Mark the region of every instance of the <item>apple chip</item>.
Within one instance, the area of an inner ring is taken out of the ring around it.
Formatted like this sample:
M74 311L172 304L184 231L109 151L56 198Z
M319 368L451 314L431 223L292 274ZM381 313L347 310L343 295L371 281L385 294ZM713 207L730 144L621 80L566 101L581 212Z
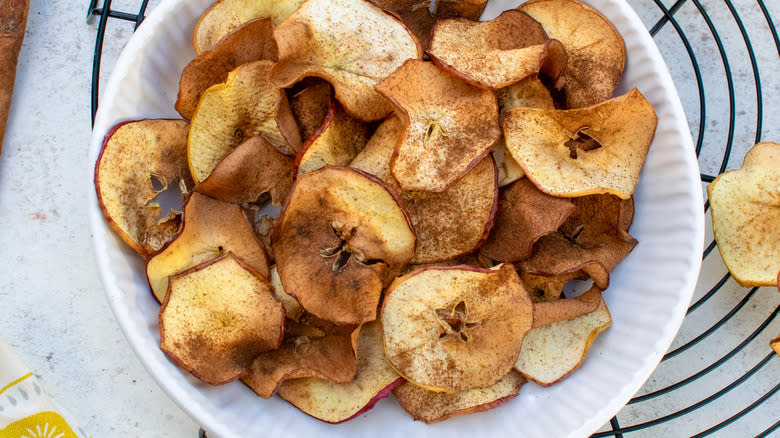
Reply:
M717 177L707 188L711 210L713 233L723 260L735 280L741 285L747 287L777 285L780 268L780 144L765 142L754 145L745 156L740 169L727 172Z
M317 129L321 127L329 111L332 99L332 89L330 83L318 78L306 78L291 88L289 96L289 103L292 111L298 123L301 138L305 140L309 138Z
M599 294L599 303L596 310L582 316L558 322L542 327L532 329L526 336L518 359L515 368L527 378L543 386L548 386L557 382L568 376L580 366L597 335L608 328L611 324L610 314L605 303Z
M308 314L304 314L299 321L285 320L284 339L279 349L262 353L256 357L252 364L250 373L241 380L262 398L269 398L276 392L280 384L288 379L316 377L339 383L348 383L353 379L357 371L357 363L355 350L360 329L353 325L336 325L319 319Z
M400 19L409 29L419 41L423 50L427 50L429 46L431 31L436 21L436 17L430 12L431 0L369 0L373 3L397 15Z
M557 322L573 319L595 311L601 302L601 294L602 290L596 286L594 286L586 292L574 298L565 298L552 301L540 302L534 304L534 313L533 328L537 328L547 326Z
M309 0L275 29L274 33L279 49L280 61L274 69L275 82L285 88L307 76L321 77L332 83L337 98L349 114L359 119L367 121L380 120L392 111L392 105L374 90L374 85L397 69L406 59L420 59L422 54L419 44L410 32L395 16L365 0Z
M305 0L220 0L215 3L203 14L195 25L193 36L193 47L198 55L211 49L227 35L248 21L258 18L270 18L274 24L278 24L288 16L297 10Z
M627 94L587 108L572 110L544 110L529 108L516 108L504 113L504 132L508 149L528 177L544 192L552 195L569 197L603 193L610 193L625 199L630 197L639 178L640 172L655 132L657 119L653 107L638 90L634 89Z
M203 381L215 385L223 384L237 379L248 372L252 361L260 353L278 348L283 338L284 308L273 296L271 285L257 273L229 253L223 256L171 277L168 290L160 310L160 348L177 364Z
M549 110L555 110L554 101L548 89L537 76L529 76L521 81L496 91L498 98L499 106L502 113L518 107L530 108L535 108Z
M436 16L439 18L463 17L473 20L479 20L489 0L437 0L436 5Z
M483 255L491 259L504 262L512 262L525 259L532 255L534 243L543 236L555 232L575 210L574 204L569 199L553 197L541 192L527 179L522 179L502 190L499 196L498 207L494 225L487 240L480 250Z
M297 298L304 309L320 318L339 324L358 324L375 319L381 291L412 257L415 250L416 238L405 212L399 205L396 197L382 182L353 168L326 167L316 171L299 176L282 211L278 233L273 246L280 277L286 291Z
M267 280L269 273L268 258L262 244L255 235L251 224L242 209L237 205L214 200L198 193L192 193L184 207L184 218L181 231L177 237L148 259L146 265L146 272L152 291L161 303L168 288L168 277L230 252Z
M511 265L504 265L494 270L473 268L464 266L447 268L424 268L398 278L388 287L381 312L386 356L393 368L406 379L429 390L451 392L492 386L510 372L519 353L524 335L532 327L532 303L519 277Z
M192 60L183 70L179 84L179 90L175 106L177 111L186 119L191 119L196 109L201 96L212 85L224 82L227 78L230 71L243 64L260 60L267 60L276 61L278 56L276 44L273 38L273 23L268 17L249 21L228 35L210 50Z
M267 141L281 152L288 155L293 155L302 147L297 125L284 92L270 82L269 75L274 63L264 60L241 65L230 73L225 83L214 85L204 92L191 121L188 142L188 160L193 179L197 182L203 181L220 161L239 144L248 138L259 135L265 136Z
M434 27L430 47L428 53L436 64L472 84L484 88L497 89L505 87L531 76L536 76L544 67L553 81L557 80L566 64L566 53L559 41L548 39L541 25L525 13L517 10L507 10L491 21L479 22L463 18L439 20Z
M186 143L188 124L182 120L143 120L116 125L106 135L95 169L94 182L100 207L107 222L123 241L140 254L147 255L158 249L178 232L179 222L178 213L162 215L161 207L155 198L178 180L188 187L192 186L186 161Z
M294 175L293 168L293 159L281 153L275 148L262 136L256 136L250 138L239 145L219 162L209 176L193 189L198 192L222 201L238 204L255 203L264 194L270 194L273 204L280 205L288 195L292 187Z
M327 165L338 166L347 166L365 146L369 138L369 125L365 123L350 117L336 101L332 101L327 115L322 125L305 143L296 158L297 176L311 172Z
M511 156L502 137L492 151L492 155L496 163L498 174L498 187L504 187L524 177L525 175L523 170Z
M597 104L611 97L623 73L626 57L623 39L611 23L601 14L589 6L577 0L530 0L519 6L519 10L527 13L542 24L548 36L558 40L563 44L568 56L568 63L565 75L567 108L578 108Z
M399 117L393 116L381 124L364 149L350 165L378 177L387 183L399 195L408 213L417 236L417 249L410 263L419 264L430 263L449 259L474 250L484 241L493 221L497 194L495 165L489 158L483 160L450 188L440 193L406 191L400 188L390 172L391 158L396 144L403 134L403 125Z
M347 421L369 410L380 400L388 396L393 388L403 383L403 379L392 369L385 358L382 340L382 332L379 322L372 322L361 328L357 343L357 373L350 383L334 383L329 380L313 377L283 381L277 392L281 397L312 417L330 423L338 423Z
M769 342L771 347L775 352L776 354L780 355L780 336L779 336L776 338Z
M420 420L429 424L445 420L457 416L486 411L502 405L517 396L522 386L526 383L526 379L516 372L512 371L492 386L485 388L479 388L453 393L447 393L431 391L408 382L393 390L394 395L403 409L407 411L415 420Z
M535 304L545 302L556 301L562 298L564 288L566 284L573 280L585 280L589 277L581 271L577 271L556 275L551 275L533 274L525 271L521 271L520 276L531 299Z
M492 92L474 87L427 62L410 60L376 86L377 91L388 97L400 109L405 126L405 132L395 151L391 165L392 174L404 190L442 192L454 184L486 156L501 136L496 98Z
M273 288L274 297L282 303L285 309L286 318L296 321L300 320L305 311L298 301L292 296L286 293L280 279L276 265L271 267L270 276L270 282Z

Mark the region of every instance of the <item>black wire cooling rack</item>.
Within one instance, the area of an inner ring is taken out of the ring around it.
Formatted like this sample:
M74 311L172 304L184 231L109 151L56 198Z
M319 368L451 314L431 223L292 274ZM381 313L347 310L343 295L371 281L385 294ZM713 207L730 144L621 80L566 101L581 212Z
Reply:
M677 338L648 382L628 404L593 437L622 437L626 434L645 437L690 436L701 437L710 435L767 437L780 435L780 359L769 348L768 341L780 332L780 296L774 288L741 288L733 280L718 256L708 218L707 229L708 244L703 253L703 266L696 293ZM739 166L746 150L755 143L763 140L780 142L780 103L780 40L774 18L780 16L780 0L627 0L640 16L663 53L685 107L700 164L702 185L706 186L720 173ZM91 93L93 122L98 105L103 49L109 23L114 19L131 23L134 31L144 19L150 0L134 0L134 13L112 9L112 0L91 0L87 16L92 25L97 21ZM709 202L702 207L708 212Z

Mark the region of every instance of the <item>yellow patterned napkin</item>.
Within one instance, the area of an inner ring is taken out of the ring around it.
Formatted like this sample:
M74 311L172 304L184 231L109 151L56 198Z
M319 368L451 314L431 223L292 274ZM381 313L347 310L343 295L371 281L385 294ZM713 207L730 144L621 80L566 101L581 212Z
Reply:
M0 335L0 438L89 438L85 431L76 425L66 413L50 399L34 375L22 362L6 341Z

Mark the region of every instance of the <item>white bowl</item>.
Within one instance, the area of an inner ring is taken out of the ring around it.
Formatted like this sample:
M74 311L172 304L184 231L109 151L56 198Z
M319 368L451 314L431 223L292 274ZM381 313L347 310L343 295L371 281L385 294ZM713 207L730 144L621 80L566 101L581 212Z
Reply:
M643 384L667 350L682 321L698 276L703 246L703 199L696 159L687 121L670 75L655 44L635 12L623 0L587 0L593 6L610 19L624 37L629 60L618 94L637 86L656 109L659 125L635 194L636 216L630 232L641 242L613 273L605 298L612 313L613 326L597 339L581 368L564 381L547 389L528 383L517 398L499 408L487 412L455 418L433 425L412 421L391 398L380 402L372 411L344 424L330 425L311 418L278 398L263 401L238 381L218 388L203 384L170 362L159 348L158 306L147 286L141 259L121 242L104 221L93 192L90 196L90 220L99 270L109 302L133 349L162 388L213 436L318 436L355 435L468 437L510 434L531 437L577 437L592 433L609 420ZM117 122L143 118L180 117L174 110L180 72L194 54L191 44L193 23L214 0L165 0L152 12L125 47L105 88L90 147L90 159L96 161L104 134ZM521 2L491 0L485 17L493 17Z

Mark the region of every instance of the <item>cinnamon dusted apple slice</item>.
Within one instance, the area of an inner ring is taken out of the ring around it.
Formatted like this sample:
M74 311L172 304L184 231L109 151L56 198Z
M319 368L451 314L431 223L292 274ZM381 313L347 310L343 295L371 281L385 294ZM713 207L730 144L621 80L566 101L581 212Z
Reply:
M369 138L369 125L365 123L350 117L336 101L332 101L327 115L322 125L306 142L296 157L295 163L298 176L311 172L327 165L338 166L347 166L365 146Z
M215 385L223 384L237 379L248 372L252 361L260 353L278 348L283 338L284 307L273 296L271 286L264 278L242 263L233 254L229 253L221 257L207 262L171 277L168 291L161 307L159 320L161 341L160 348L176 363L203 381Z
M303 308L297 300L292 296L286 293L280 279L276 265L271 267L270 274L270 282L273 288L274 297L282 303L285 309L286 318L296 321L298 321L305 312Z
M491 21L479 22L463 18L440 20L434 26L429 54L435 63L447 71L460 77L469 83L484 88L497 89L505 87L544 70L553 82L558 80L566 65L566 52L559 41L548 39L541 25L525 13L517 10L507 10Z
M293 182L294 175L293 168L293 159L281 153L275 148L262 136L256 136L248 139L234 149L218 163L208 177L195 187L194 191L198 192L222 201L238 204L254 203L264 194L269 193L273 204L280 205L290 192Z
M264 59L274 61L278 58L276 43L273 37L273 21L269 18L260 18L249 21L230 33L210 50L204 52L189 63L183 70L179 84L179 90L175 107L178 112L186 119L191 119L196 109L201 96L212 85L224 82L227 78L230 71L243 64Z
M430 12L431 0L369 0L373 3L397 15L400 19L418 39L421 45L423 50L427 50L429 46L431 30L436 22L436 17Z
M362 327L357 342L357 372L353 380L348 383L334 383L328 380L315 377L287 380L282 383L278 390L279 396L314 418L330 423L338 423L347 421L370 410L378 401L388 396L392 390L404 381L392 368L385 358L380 323L375 321Z
M596 286L592 286L589 290L574 298L564 298L556 300L536 303L534 305L533 328L545 327L557 322L569 320L588 314L596 310L602 300L601 295L602 290Z
M414 420L420 420L429 424L445 420L453 417L486 411L502 405L517 396L522 386L527 382L518 372L512 371L492 386L453 393L447 393L430 391L408 382L393 390L394 395L403 409L412 416Z
M508 149L529 178L544 192L556 196L572 197L593 194L610 193L625 199L632 195L655 132L657 118L652 106L637 89L633 89L627 94L587 108L572 110L544 110L528 108L516 108L504 113L504 132Z
M500 108L502 113L518 107L543 109L548 110L555 110L554 101L548 89L537 76L529 76L521 81L496 91Z
M148 259L146 265L146 272L152 291L161 303L168 287L168 277L230 252L265 278L269 276L268 258L262 244L254 234L251 224L242 209L237 205L214 200L198 193L192 193L184 207L184 219L181 231L177 237Z
M268 398L274 394L282 382L288 379L315 377L338 383L348 383L353 379L357 371L356 347L360 329L353 325L336 325L317 318L309 314L305 314L297 321L286 319L285 325L284 339L279 349L262 353L255 358L249 374L242 378L242 381L261 397Z
M382 319L386 357L393 368L406 379L429 390L450 392L489 387L509 373L519 353L524 335L532 327L532 303L519 277L510 264L492 270L467 267L437 268L425 268L396 279L387 290L382 309Z
M201 54L213 47L228 34L250 20L258 18L270 18L274 24L278 24L289 15L296 11L305 0L219 0L210 7L200 18L195 25L193 33L193 46L197 54Z
M776 354L780 355L780 336L779 336L776 338L769 342L771 347L775 352Z
M611 324L611 318L605 302L600 298L598 306L594 311L575 318L554 323L543 327L535 328L528 332L523 342L523 346L516 364L515 368L527 378L543 386L549 386L568 376L580 366L597 335L608 328Z
M443 71L431 63L410 59L390 76L377 84L376 89L391 100L399 109L406 128L403 136L396 148L391 165L392 174L403 190L442 192L454 184L486 156L501 136L496 99L492 92L474 87L458 78Z
M374 320L382 289L398 273L414 254L416 238L405 212L399 205L396 196L380 181L352 168L326 167L299 177L287 202L282 211L278 233L273 246L280 277L286 291L297 298L305 310L321 318L340 324L357 324Z
M531 0L520 5L519 9L528 14L541 23L549 37L559 40L565 48L568 58L565 76L566 90L566 103L569 108L578 108L593 105L610 98L622 75L625 64L625 49L623 39L611 23L601 14L589 6L577 0Z
M275 82L285 88L307 76L319 76L333 84L336 97L350 115L364 121L380 120L392 111L391 104L374 90L374 85L397 69L406 59L420 59L422 54L419 44L410 32L395 16L365 0L309 0L297 11L276 27L274 33L279 49L280 60L274 70Z
M522 179L502 190L499 196L498 208L494 225L487 240L480 250L482 254L491 259L506 262L512 262L525 259L532 255L534 243L543 236L555 232L575 210L575 205L567 199L550 196L541 192L527 179Z
M435 15L439 18L463 17L473 20L479 20L489 0L438 0L436 3Z
M318 78L307 78L302 81L291 88L289 92L289 103L292 111L298 123L301 138L305 140L309 138L317 129L321 127L329 111L333 93L331 85L327 82Z
M417 249L410 263L418 264L431 263L449 259L473 251L483 242L491 226L496 204L497 191L495 166L490 158L484 159L450 188L440 193L408 191L401 189L391 174L390 165L393 152L398 141L402 137L404 128L400 118L391 115L377 130L363 150L350 165L376 176L384 181L397 192L409 214L417 237Z
M147 255L158 249L178 232L180 220L178 211L163 216L160 205L154 199L178 180L186 187L192 186L186 162L186 142L188 123L182 120L143 120L122 123L114 127L107 133L95 168L94 181L100 208L108 224L122 240L140 254Z
M216 165L239 144L248 138L259 135L265 136L268 141L281 152L288 155L293 155L302 147L297 124L291 112L285 92L270 82L270 72L274 64L270 61L263 60L241 65L230 73L226 82L212 86L203 94L191 121L188 142L188 156L190 169L194 180L200 182L207 178Z
M536 304L537 303L561 300L564 288L566 284L573 280L585 280L589 277L583 272L579 271L570 272L558 275L551 275L537 274L521 271L520 275L532 301Z

